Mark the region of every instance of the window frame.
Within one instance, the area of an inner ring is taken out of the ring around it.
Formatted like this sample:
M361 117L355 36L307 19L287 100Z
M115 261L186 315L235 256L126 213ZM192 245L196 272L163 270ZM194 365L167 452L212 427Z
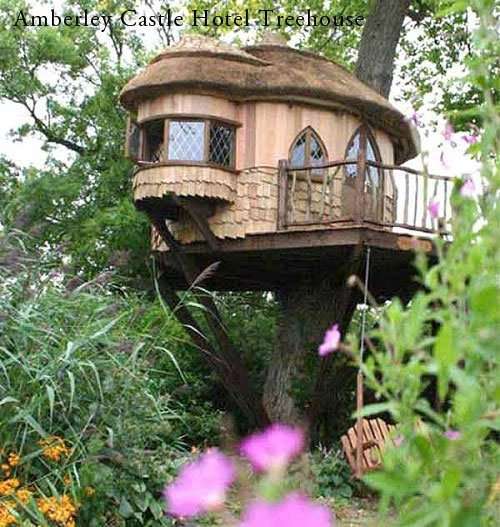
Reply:
M311 147L311 138L314 137L323 152L324 164L327 164L329 159L328 152L324 143L319 134L314 129L312 126L307 126L298 133L293 140L289 148L288 157L291 169L315 169L321 170L321 167L310 163ZM304 159L310 162L302 165L292 165L292 158L293 152L298 142L305 133L306 137Z
M345 149L344 158L347 161L358 161L359 153L363 147L363 146L360 142L358 155L354 158L349 158L348 153L357 135L359 135L361 142L362 132L361 134L363 128L365 132L366 142L366 154L368 151L367 146L370 144L375 155L375 162L379 164L383 163L379 147L374 134L369 126L365 124L361 124L355 129L350 138ZM348 165L344 167L344 180L346 184L354 186L357 175L357 165ZM347 172L348 167L355 166L356 170L356 176L352 176ZM379 173L379 182L382 181L383 174L380 168L376 168ZM366 183L366 173L369 168L374 168L367 165L365 169L365 185ZM367 162L368 158L366 158Z
M241 123L226 119L214 116L177 114L165 114L163 115L156 115L142 120L139 124L141 132L141 139L142 147L140 153L140 160L145 163L157 165L184 166L206 166L229 171L236 172L237 129L241 126ZM203 160L196 160L169 159L169 150L170 124L172 121L185 122L200 122L204 124L203 137ZM210 160L210 131L213 124L221 125L232 130L231 152L229 165L220 164ZM164 120L164 139L165 161L153 162L145 160L145 126L149 121Z

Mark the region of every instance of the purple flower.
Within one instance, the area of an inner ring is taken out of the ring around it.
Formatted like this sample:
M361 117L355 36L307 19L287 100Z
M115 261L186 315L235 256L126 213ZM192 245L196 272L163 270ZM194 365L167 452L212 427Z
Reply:
M475 196L476 188L474 183L472 179L468 178L463 184L461 188L460 187L460 192L461 196L467 198L471 198Z
M278 503L268 503L261 501L252 503L244 514L240 527L333 527L335 522L332 519L330 511L326 506L316 504L307 498L299 494L291 494Z
M167 505L167 512L173 516L182 517L192 517L206 512L215 510L223 505L227 489L235 479L235 469L231 460L214 448L205 453L197 460L183 467L177 479L164 489L164 495Z
M451 123L447 122L444 129L443 134L442 134L445 140L446 141L450 141L454 133L454 129Z
M303 431L299 428L277 423L272 425L262 432L258 432L250 436L243 441L240 448L241 452L250 462L255 470L260 472L267 471L280 470L284 468L303 450L304 444L304 436Z
M462 433L456 430L450 429L444 432L444 436L451 441L455 441L461 439Z
M338 324L334 324L330 329L325 332L323 343L319 346L318 351L319 355L322 357L326 356L338 349L341 337Z
M413 123L416 127L420 127L422 125L421 118L421 114L414 110L412 114L409 119L409 121Z
M432 219L434 219L438 218L439 212L440 203L436 199L432 199L429 203L427 207L427 209Z

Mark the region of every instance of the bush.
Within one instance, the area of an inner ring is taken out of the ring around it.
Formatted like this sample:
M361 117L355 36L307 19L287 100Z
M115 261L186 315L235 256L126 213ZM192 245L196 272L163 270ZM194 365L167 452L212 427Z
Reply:
M185 339L182 328L164 312L161 305L144 295L113 287L111 276L103 276L84 284L77 278L68 279L59 270L36 267L36 258L23 252L23 236L3 237L3 264L0 279L1 342L0 347L0 444L2 448L0 482L0 519L9 514L27 525L73 525L76 518L79 525L167 525L159 495L162 486L183 459L192 442L212 442L218 437L218 414L209 403L197 404L204 399L200 384L191 386L190 381L202 367ZM189 373L184 373L184 366L189 366Z

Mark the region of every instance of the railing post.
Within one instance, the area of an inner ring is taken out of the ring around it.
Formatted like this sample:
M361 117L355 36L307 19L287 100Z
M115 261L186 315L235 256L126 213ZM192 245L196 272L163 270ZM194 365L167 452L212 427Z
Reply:
M357 163L357 170L355 186L356 194L356 204L354 212L354 221L357 223L362 223L364 216L364 194L366 171L367 133L366 127L363 125L360 129L359 142L360 142Z
M286 229L287 225L287 201L288 179L287 168L288 170L288 160L280 160L278 164L278 230Z

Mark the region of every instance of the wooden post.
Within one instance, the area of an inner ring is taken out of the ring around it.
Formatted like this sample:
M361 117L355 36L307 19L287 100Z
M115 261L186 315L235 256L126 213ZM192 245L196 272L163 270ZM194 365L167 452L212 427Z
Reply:
M288 160L280 160L278 164L278 230L286 229L287 225L287 201L288 173Z
M366 167L367 136L367 131L366 126L360 126L360 133L359 137L360 145L357 162L357 175L355 184L356 196L356 204L354 214L354 219L356 223L362 223L364 218L364 199L365 189Z

